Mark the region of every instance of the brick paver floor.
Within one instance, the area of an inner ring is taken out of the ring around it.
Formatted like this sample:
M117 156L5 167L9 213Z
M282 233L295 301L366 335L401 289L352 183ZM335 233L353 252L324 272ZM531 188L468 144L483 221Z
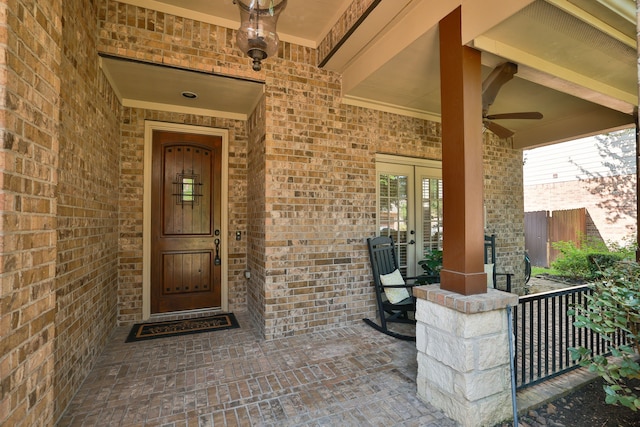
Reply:
M241 328L237 329L158 339L134 343L124 343L129 328L117 328L97 363L59 422L61 426L284 426L456 426L455 422L445 417L442 412L416 398L416 374L417 368L415 343L397 340L375 331L364 323L327 331L267 341L260 338L251 328L246 314L236 312Z

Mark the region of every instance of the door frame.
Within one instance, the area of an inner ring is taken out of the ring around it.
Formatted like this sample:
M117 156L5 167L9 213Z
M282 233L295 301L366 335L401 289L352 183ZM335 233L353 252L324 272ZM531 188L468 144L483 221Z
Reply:
M144 166L143 204L143 321L151 318L151 220L152 152L153 130L220 136L222 140L221 167L221 216L220 220L222 265L221 266L221 311L228 311L228 202L228 130L223 129L164 122L145 120L143 168ZM162 313L166 315L171 313Z

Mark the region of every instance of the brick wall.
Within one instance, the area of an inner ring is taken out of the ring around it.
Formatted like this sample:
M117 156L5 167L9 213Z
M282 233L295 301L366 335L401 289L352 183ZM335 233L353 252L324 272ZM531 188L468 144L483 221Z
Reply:
M504 272L513 273L512 292L523 294L524 288L524 215L522 157L522 151L512 149L510 141L497 139L491 132L486 132L484 136L484 182L486 217L486 234L496 234L496 267L498 272Z
M7 31L2 31L7 60L2 70L3 106L2 189L2 245L3 249L1 343L2 400L0 407L0 425L53 425L93 365L115 323L117 282L118 112L120 107L110 87L99 70L95 42L97 33L95 4L78 1L18 2L0 5Z
M117 317L119 324L126 323L132 323L142 320L143 280L142 270L143 266L143 196L144 184L143 167L144 145L144 123L140 123L141 118L135 117L135 113L141 114L141 111L133 111L128 108L123 108L120 129L120 155L119 198L118 202L119 210L119 219Z
M62 0L44 2L22 1L0 2L0 47L3 59L0 64L0 138L2 142L0 149L0 215L2 222L0 229L0 388L0 425L52 425L55 419L53 408L54 395L54 340L56 232L56 199L59 129L56 120L60 112L61 15Z
M261 334L265 334L264 320L265 314L265 290L263 284L266 279L265 242L266 210L265 205L266 192L265 147L265 102L264 97L248 120L248 130L249 134L247 156L247 165L250 172L247 176L247 217L248 221L247 228L247 270L251 272L251 277L248 281L247 292L247 309L253 324Z
M62 42L64 47L61 70L61 92L60 137L57 200L57 247L56 276L55 415L59 416L93 367L116 323L117 298L119 159L119 104L116 97L99 67L96 46L97 31L96 22L97 9L94 2L64 1L63 8Z
M252 180L265 180L266 184L255 182L249 186L259 201L264 197L256 193L266 191L265 210L249 213L256 222L255 244L248 256L260 270L252 277L250 288L255 290L257 305L264 301L263 333L268 338L307 332L359 321L375 311L365 239L375 233L375 152L440 158L439 125L416 119L341 104L339 76L305 64L285 63L273 69L273 77L268 72L266 98L266 136L264 141L252 139L254 146L250 150L250 161L266 162L266 175L252 173ZM265 253L252 253L254 247ZM264 237L260 239L264 220ZM252 209L259 209L252 203Z

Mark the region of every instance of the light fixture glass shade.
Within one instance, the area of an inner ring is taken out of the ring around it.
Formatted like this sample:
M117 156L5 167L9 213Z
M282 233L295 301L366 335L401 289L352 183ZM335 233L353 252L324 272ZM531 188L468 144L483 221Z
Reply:
M239 7L240 11L241 26L237 33L237 47L253 59L253 69L258 72L261 68L261 61L277 53L279 40L276 30L277 21L280 14L286 6L287 0L235 0Z

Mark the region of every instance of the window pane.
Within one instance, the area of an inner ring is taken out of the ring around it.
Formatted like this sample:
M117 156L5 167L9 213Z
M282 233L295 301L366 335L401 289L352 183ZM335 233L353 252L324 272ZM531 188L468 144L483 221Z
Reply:
M193 178L189 178L183 177L182 182L182 200L183 202L187 201L190 202L194 200L194 180Z

